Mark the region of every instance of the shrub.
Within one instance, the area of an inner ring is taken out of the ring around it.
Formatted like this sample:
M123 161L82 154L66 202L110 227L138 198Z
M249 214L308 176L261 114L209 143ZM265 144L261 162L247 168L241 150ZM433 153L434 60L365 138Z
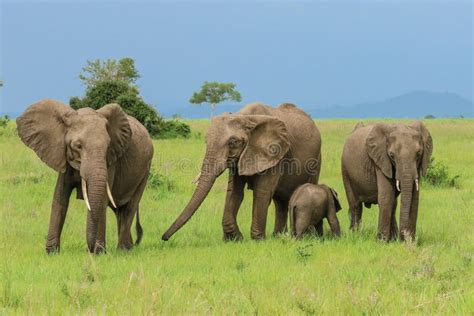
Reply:
M191 132L189 125L188 125L182 121L174 119L170 120L163 121L163 129L161 135L160 133L160 138L173 138L180 137L187 138L190 136Z
M86 85L86 92L84 98L76 97L71 97L69 102L71 107L76 110L81 108L88 107L93 109L97 109L109 103L118 103L126 113L134 117L145 126L151 136L157 138L188 137L190 133L190 128L185 122L169 121L164 121L154 107L146 103L140 95L140 91L134 83L140 76L134 65L134 60L130 58L123 58L118 61L114 59L88 61L87 66L83 68L83 72L79 77Z
M437 187L452 187L459 188L459 184L458 181L461 175L450 176L448 167L445 163L441 162L435 162L435 158L432 157L428 166L427 172L423 179L431 185Z
M423 118L428 119L435 119L436 117L434 115L430 114L427 115Z
M175 190L175 183L165 175L159 173L156 169L152 167L150 171L150 172L147 184L150 188L155 189L159 189L170 192Z
M113 103L118 103L127 114L134 117L145 126L151 136L155 138L159 138L188 137L190 133L190 127L185 123L177 120L165 121L154 108L145 102L141 97L138 90L135 86L131 86L123 81L107 80L109 81L101 81L94 85L87 88L85 98L74 97L70 98L70 104L72 108L77 109L85 107L89 107L95 109L99 108L106 104Z
M5 115L1 117L0 118L0 127L5 128L6 128L10 120L11 119L7 116L9 115Z

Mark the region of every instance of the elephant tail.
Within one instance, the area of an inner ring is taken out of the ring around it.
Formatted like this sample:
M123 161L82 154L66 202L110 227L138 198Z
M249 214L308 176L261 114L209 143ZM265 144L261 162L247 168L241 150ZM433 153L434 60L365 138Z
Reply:
M135 244L138 245L141 241L143 234L143 229L140 223L139 214L139 210L137 210L136 217L136 230L137 238Z

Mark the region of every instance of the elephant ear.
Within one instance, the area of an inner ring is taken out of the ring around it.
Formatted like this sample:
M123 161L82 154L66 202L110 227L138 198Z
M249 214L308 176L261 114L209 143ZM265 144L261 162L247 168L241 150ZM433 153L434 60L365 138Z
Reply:
M385 124L375 124L369 134L366 140L366 149L369 156L374 162L378 168L382 171L385 176L391 179L393 177L392 164L388 155L387 150L387 142L388 126Z
M421 161L421 170L423 175L426 175L427 170L431 157L433 149L433 143L432 138L428 130L422 121L416 121L410 126L413 128L419 131L422 137L423 145L423 153Z
M61 102L49 99L44 99L32 105L20 116L16 119L18 133L21 139L29 148L33 149L39 158L50 167L55 170L62 173L66 172L66 147L64 139L67 127L65 122L65 118L70 115L75 113L75 111Z
M109 147L107 160L109 165L117 161L123 154L127 148L132 135L132 133L128 118L125 112L121 108L118 104L108 104L97 110L98 113L105 117L108 121L107 130L111 139L110 147Z
M288 132L284 122L274 117L263 115L251 115L245 116L246 124L246 128L249 134L248 138L248 142L241 155L238 164L239 175L248 176L261 172L274 166L281 160L288 151L290 147L290 143L288 139Z
M337 193L334 189L330 188L329 189L332 195L333 201L334 199L335 208L336 212L337 212L342 209L340 202L338 198L338 194Z

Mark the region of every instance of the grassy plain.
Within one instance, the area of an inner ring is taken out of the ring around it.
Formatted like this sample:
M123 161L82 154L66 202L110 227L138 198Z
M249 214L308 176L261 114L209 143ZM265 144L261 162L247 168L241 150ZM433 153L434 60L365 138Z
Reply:
M5 129L0 128L0 174L1 252L2 270L0 294L0 313L58 314L62 313L113 314L318 314L474 314L474 121L466 119L437 119L425 121L434 139L434 158L447 164L452 175L460 174L460 188L435 188L422 183L417 242L409 244L394 242L388 244L376 241L377 206L364 210L362 231L350 234L345 195L340 174L340 158L344 140L355 124L356 120L315 120L323 137L321 183L329 184L339 192L344 210L338 213L344 235L337 240L327 236L320 241L311 237L297 242L286 236L255 242L249 239L252 192L248 190L237 220L246 239L242 243L222 242L221 221L227 176L221 176L201 208L185 227L168 242L162 242L160 236L186 204L194 188L191 182L197 173L205 150L204 135L209 123L205 120L189 121L193 131L191 139L155 140L154 170L165 176L170 182L157 188L147 187L141 206L141 218L144 229L144 238L141 245L128 252L117 251L115 215L109 210L107 214L107 232L108 254L95 257L86 253L85 236L86 209L82 201L72 199L62 236L61 254L46 256L44 247L56 174L39 160L15 135L13 122ZM271 235L274 214L272 205L267 225L267 233Z

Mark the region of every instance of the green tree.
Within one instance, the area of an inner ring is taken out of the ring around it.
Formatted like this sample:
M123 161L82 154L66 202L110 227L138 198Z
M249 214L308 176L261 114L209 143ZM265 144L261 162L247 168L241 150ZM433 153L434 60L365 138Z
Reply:
M241 100L241 95L236 89L235 91L236 84L232 83L227 83L211 82L205 81L201 87L201 90L193 93L192 97L190 98L189 102L193 104L197 104L208 103L211 108L211 117L213 117L215 112L215 108L219 103L230 100L238 102L242 101Z
M114 59L109 59L102 61L98 59L90 61L87 61L87 65L82 68L82 73L78 76L86 86L92 86L102 81L110 81L108 80L121 81L133 85L140 76L135 67L135 61L131 58L123 58L118 61Z
M97 60L92 62L88 61L87 71L91 75L83 80L86 85L86 91L84 97L71 97L69 102L71 107L75 109L89 107L93 109L97 109L109 103L118 103L127 114L133 116L144 125L152 137L166 138L177 137L177 136L186 137L190 136L190 128L186 123L175 120L164 120L155 109L154 107L146 103L140 95L139 89L134 83L139 76L138 72L135 68L133 59L126 58L119 61L111 60L110 59L104 62Z

